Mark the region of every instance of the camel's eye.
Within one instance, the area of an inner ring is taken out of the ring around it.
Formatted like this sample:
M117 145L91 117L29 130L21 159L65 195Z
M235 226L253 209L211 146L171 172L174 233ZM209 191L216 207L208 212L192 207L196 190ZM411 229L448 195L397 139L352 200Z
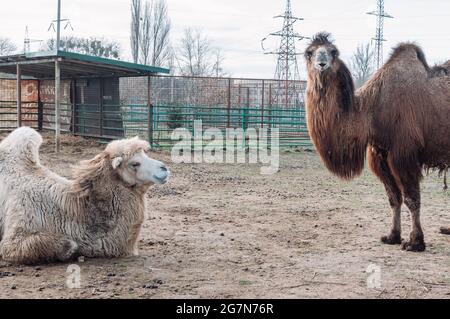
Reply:
M141 164L137 162L133 163L130 165L134 168L137 168L141 166Z

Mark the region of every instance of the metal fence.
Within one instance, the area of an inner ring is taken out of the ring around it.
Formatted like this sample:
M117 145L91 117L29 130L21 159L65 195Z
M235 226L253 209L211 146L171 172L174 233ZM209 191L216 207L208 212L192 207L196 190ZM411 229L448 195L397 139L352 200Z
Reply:
M310 142L306 127L304 101L305 82L289 83L289 92L285 82L273 80L203 77L150 76L146 77L75 79L62 81L61 130L78 135L109 139L134 136L138 135L150 141L153 146L168 147L174 143L170 136L174 129L182 127L193 130L195 120L202 120L204 129L214 127L223 130L227 128L259 128L278 129L280 133L280 146L309 146ZM54 129L55 112L54 97L54 80L22 80L22 107L19 114L16 104L16 81L12 79L0 79L0 130L10 130L16 128L19 115L23 125L50 130Z

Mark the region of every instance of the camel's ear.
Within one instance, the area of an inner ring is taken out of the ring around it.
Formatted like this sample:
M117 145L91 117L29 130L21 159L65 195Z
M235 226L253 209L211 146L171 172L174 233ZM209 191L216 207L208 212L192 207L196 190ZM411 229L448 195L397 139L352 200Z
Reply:
M341 99L340 104L341 108L346 112L351 110L354 102L354 90L355 92L353 80L351 73L344 63L341 64L338 70L337 75L339 83L341 95Z
M120 165L123 161L123 158L121 157L117 157L113 159L112 158L111 164L114 170L116 170Z

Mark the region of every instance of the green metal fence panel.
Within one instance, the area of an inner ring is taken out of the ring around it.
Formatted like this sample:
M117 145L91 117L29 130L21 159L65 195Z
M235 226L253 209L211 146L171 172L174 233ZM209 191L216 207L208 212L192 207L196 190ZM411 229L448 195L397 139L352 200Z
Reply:
M273 108L266 116L262 115L262 110L257 108L233 108L229 111L223 108L182 105L158 105L153 107L152 130L154 146L159 147L171 147L176 141L172 139L172 132L177 128L184 128L190 131L193 136L194 130L194 125L196 120L201 120L203 130L214 127L222 130L224 137L226 128L240 128L245 131L251 128L259 129L266 128L270 130L274 128L279 129L280 147L286 147L303 146L308 148L311 144L306 127L305 112L302 110L288 110L277 108ZM128 105L123 107L122 106L125 131L127 137L136 136L149 139L147 123L148 123L148 110L146 106L142 105ZM230 122L230 126L226 125Z

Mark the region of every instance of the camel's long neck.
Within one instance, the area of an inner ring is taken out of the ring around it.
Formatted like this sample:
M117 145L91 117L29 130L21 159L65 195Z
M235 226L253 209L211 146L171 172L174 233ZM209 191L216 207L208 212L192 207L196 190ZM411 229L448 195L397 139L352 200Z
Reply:
M366 113L361 111L358 98L355 94L351 75L343 63L337 72L331 72L326 75L319 75L314 70L310 70L308 78L307 99L307 106L308 128L311 137L319 153L327 168L333 173L344 179L350 179L359 175L362 171L364 166L369 130Z
M122 207L131 204L135 204L143 202L144 196L146 189L125 186L118 178L110 174L105 174L92 181L92 188L89 192L88 200L89 204L94 205L100 209L102 208L97 203L104 203L106 211L111 214L120 214ZM126 202L122 201L126 197Z
M73 217L81 221L88 219L92 219L93 215L100 215L115 216L119 215L124 211L123 207L131 206L144 208L144 195L147 189L129 189L124 185L109 174L97 176L89 181L89 187L85 190L80 190L78 185L73 184L67 189L65 206L69 212L73 213ZM144 212L137 212L127 213L131 215L143 213Z

